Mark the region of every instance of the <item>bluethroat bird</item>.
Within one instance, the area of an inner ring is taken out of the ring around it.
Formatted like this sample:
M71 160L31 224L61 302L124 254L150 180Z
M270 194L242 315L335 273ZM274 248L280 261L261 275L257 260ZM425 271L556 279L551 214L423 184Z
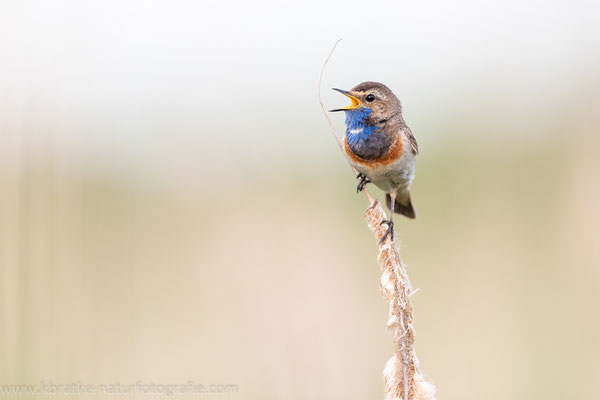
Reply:
M411 202L409 187L414 177L416 156L418 152L418 146L415 138L403 119L400 101L387 86L376 82L364 82L349 90L333 89L350 98L352 105L330 111L346 111L345 123L347 128L344 139L344 150L352 166L359 172L357 192L362 191L367 183L372 182L386 193L386 203L392 212L389 220L383 220L380 224L387 224L388 228L381 241L382 242L389 236L394 240L393 223L394 212L413 219L417 216Z

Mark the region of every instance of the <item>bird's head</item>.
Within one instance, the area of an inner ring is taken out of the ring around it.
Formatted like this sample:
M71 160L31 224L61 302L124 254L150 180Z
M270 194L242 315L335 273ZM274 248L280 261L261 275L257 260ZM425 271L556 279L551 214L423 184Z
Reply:
M341 111L351 112L368 113L368 119L377 122L387 120L401 113L401 105L398 99L388 87L380 83L367 81L356 86L349 91L333 88L337 91L350 98L352 102L349 106L342 108L331 110L332 112Z

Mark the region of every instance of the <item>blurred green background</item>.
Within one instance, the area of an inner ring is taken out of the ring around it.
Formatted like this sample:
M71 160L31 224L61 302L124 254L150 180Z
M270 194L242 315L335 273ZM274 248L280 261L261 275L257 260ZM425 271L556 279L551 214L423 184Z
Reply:
M440 399L596 399L600 368L600 210L600 74L600 7L593 1L302 2L86 1L3 1L0 16L0 307L0 384L80 383L235 384L236 393L201 395L208 399L382 399L382 367L392 353L392 336L385 331L388 309L379 292L375 242L362 217L367 201L355 192L356 182L334 140L315 95L320 68L335 39L344 38L326 70L323 97L330 109L347 103L329 87L349 88L367 79L387 83L403 102L405 118L421 146L412 193L419 219L398 221L397 238L413 284L418 356L427 379L437 386ZM97 395L28 395L0 394L0 398L104 398ZM114 398L165 398L157 393ZM343 131L343 115L334 115L337 130Z

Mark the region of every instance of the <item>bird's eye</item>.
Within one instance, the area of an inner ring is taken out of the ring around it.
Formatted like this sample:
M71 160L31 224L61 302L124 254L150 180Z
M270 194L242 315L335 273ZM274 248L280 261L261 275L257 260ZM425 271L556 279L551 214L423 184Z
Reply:
M375 95L371 94L367 95L365 99L367 102L371 102L375 100Z

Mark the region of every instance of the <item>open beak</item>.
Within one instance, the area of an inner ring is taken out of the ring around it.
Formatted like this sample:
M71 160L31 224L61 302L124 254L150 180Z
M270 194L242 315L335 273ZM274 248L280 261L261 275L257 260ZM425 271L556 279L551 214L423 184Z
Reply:
M341 93L350 98L352 102L349 106L342 108L330 110L330 112L345 111L352 110L356 109L360 107L360 103L359 99L352 95L348 91L340 89L334 88L332 88L332 89Z

